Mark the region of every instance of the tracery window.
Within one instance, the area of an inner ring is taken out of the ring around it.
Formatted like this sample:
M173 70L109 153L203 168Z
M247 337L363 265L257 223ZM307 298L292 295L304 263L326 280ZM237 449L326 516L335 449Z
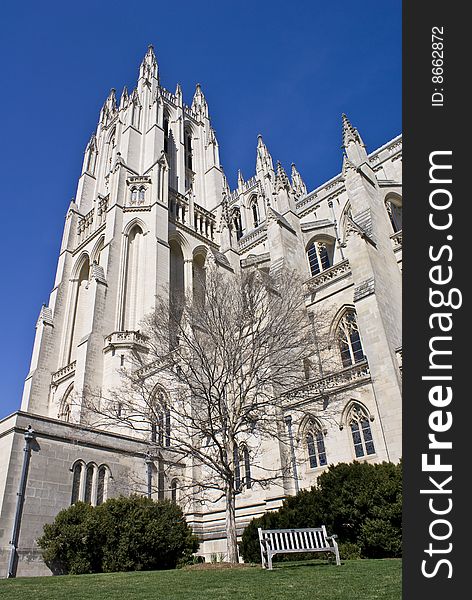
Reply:
M306 446L309 464L310 468L316 468L327 464L326 450L325 448L323 432L320 426L317 422L311 422L309 427L307 428L305 440L306 440Z
M185 165L187 169L191 170L193 169L192 154L192 138L190 132L187 131L185 134Z
M160 391L158 391L150 407L151 441L162 447L169 447L171 439L171 424L170 411L168 407L164 393Z
M347 367L361 361L365 358L359 333L355 310L350 310L346 311L339 323L337 334L343 367Z
M314 241L309 245L307 252L310 267L311 275L314 276L327 269L332 266L332 261L330 257L330 250L326 242L322 241Z
M370 424L368 416L365 410L362 406L355 404L351 410L348 417L348 422L350 427L356 458L358 458L368 455L375 454L375 449Z
M164 119L163 123L164 135L164 152L167 153L168 151L169 129L169 120L167 116L165 116Z

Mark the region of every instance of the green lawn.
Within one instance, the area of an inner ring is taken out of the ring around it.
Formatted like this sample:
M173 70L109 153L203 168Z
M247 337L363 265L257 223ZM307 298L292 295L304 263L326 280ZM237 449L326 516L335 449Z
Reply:
M32 578L20 578L12 580L0 580L0 598L11 600L120 600L175 600L179 599L206 600L273 600L401 600L401 560L387 560L357 560L347 561L340 567L324 562L311 561L274 565L273 572L265 571L258 567L206 570L181 570Z

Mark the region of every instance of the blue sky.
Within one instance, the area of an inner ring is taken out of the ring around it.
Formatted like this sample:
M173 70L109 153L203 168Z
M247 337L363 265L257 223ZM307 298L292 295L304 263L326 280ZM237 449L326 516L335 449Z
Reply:
M0 150L2 222L1 250L4 262L0 300L3 339L0 348L0 418L19 408L24 377L28 371L36 321L42 302L46 302L53 284L65 213L75 192L85 146L96 125L99 110L110 88L134 87L139 65L149 43L154 44L163 85L174 92L177 81L182 85L185 102L190 103L197 81L202 84L220 146L221 160L231 186L235 186L238 167L248 179L254 172L257 134L261 132L275 161L279 159L288 170L293 160L311 190L338 173L341 166L341 112L346 112L371 151L401 133L401 4L400 0L322 2L318 0L216 2L180 0L176 4L159 0L130 1L27 2L3 4L0 49L2 68L1 114L3 118Z

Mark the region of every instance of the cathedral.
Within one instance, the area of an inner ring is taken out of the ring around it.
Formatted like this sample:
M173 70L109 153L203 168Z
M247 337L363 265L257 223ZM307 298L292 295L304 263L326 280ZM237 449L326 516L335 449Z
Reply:
M141 64L136 88L130 92L125 87L118 99L112 89L101 110L97 127L86 147L76 195L67 209L55 280L48 303L39 310L31 362L19 411L0 421L0 576L7 576L12 553L16 552L18 576L51 574L35 541L60 510L80 500L96 505L121 494L146 493L146 469L150 468L146 440L136 434L93 428L84 421L79 403L71 401L89 388L108 390L115 386L126 356L146 345L140 323L155 308L156 296L164 290L191 290L209 258L221 271L238 273L257 268L273 274L282 267L297 271L303 279L307 314L323 311L328 317L335 359L325 362L315 377L308 368L302 394L313 416L301 418L288 402L284 419L298 467L280 484L263 488L249 485L237 498L236 515L239 535L251 519L280 506L284 498L302 488L311 487L327 465L351 461L398 462L401 457L402 383L401 298L402 234L401 135L368 154L360 134L344 114L339 124L343 142L342 173L309 192L294 163L288 174L279 161L275 165L261 134L257 139L254 174L247 180L239 171L236 189L230 190L220 163L219 147L202 87L197 84L191 105L185 105L179 84L173 93L160 86L157 59L150 45ZM186 517L201 541L198 553L207 558L225 551L225 514L223 505L198 503L185 509ZM172 477L160 477L154 497L179 502L178 473ZM337 414L328 421L321 419L327 393ZM172 462L172 447L162 435L162 460ZM278 444L267 452L274 466L282 460ZM166 427L173 427L170 413Z

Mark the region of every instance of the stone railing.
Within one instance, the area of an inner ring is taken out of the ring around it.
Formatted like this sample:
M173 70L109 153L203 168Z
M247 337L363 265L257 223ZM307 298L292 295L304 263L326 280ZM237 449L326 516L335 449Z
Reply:
M288 400L304 400L327 394L340 389L346 387L370 380L370 371L367 358L357 363L340 371L329 374L321 378L308 382L302 386L284 394L284 397Z
M75 373L76 365L76 361L74 361L52 374L52 383L55 385L59 384L63 380L71 376Z
M85 216L79 218L77 227L78 243L82 243L92 233L93 229L94 213L94 209L90 210Z
M77 228L77 245L79 245L91 236L106 220L109 196L108 195L104 197L99 196L98 205L91 210L84 216L79 216Z
M257 227L257 228L245 235L239 239L239 250L245 250L249 247L256 244L266 236L267 231L266 227L266 223L263 223Z
M305 282L310 292L317 291L323 287L350 275L351 271L348 259L344 259L344 260L321 272Z
M117 331L112 333L105 338L108 345L115 346L131 346L136 345L145 346L147 341L147 337L138 331L127 330L125 331Z
M197 233L214 242L214 236L216 228L216 221L215 217L212 213L201 207L195 203L194 206L194 228Z
M389 237L391 238L392 244L394 250L398 250L402 248L402 230L400 230Z
M98 204L97 213L97 227L98 227L103 224L106 220L106 216L108 205L108 203L109 197L107 196L100 199Z
M170 216L175 222L183 224L189 226L189 205L187 199L183 196L174 190L169 190L169 210Z

